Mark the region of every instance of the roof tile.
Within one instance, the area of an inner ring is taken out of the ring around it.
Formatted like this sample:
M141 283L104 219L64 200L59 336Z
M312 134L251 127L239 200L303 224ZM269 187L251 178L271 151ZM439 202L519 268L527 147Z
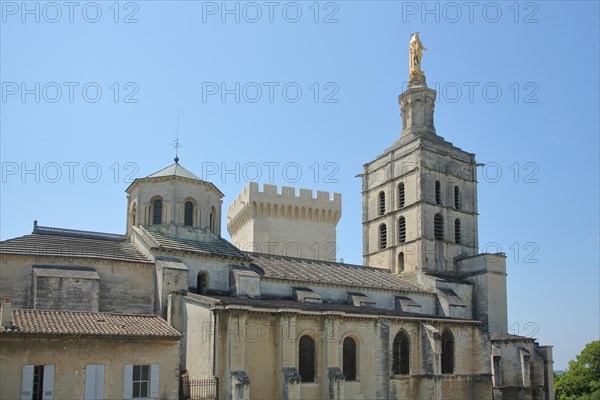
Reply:
M154 315L130 315L107 313L39 310L29 309L12 309L11 320L13 327L8 329L0 326L0 334L31 334L54 335L77 335L110 336L162 338L178 338L182 335L163 319Z

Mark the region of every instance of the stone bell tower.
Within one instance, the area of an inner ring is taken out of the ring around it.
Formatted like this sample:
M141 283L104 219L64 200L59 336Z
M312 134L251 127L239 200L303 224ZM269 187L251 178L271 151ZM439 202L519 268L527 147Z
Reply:
M476 162L475 155L462 150L437 135L434 122L435 91L427 87L425 75L421 68L422 51L426 50L420 41L417 33L412 36L410 43L410 69L408 89L398 96L402 120L402 130L400 138L374 160L364 165L363 178L363 258L366 265L388 269L396 273L406 273L421 269L425 272L456 272L456 260L477 255L478 249Z

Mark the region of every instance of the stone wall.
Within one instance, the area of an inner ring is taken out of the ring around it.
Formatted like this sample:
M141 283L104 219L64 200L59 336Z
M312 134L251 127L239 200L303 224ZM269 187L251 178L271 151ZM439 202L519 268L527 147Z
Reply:
M102 339L66 338L44 338L26 339L19 335L2 334L0 338L2 349L0 353L0 398L11 399L21 398L22 365L55 365L54 399L70 399L83 398L85 381L85 367L89 364L100 364L105 366L104 396L108 399L123 398L124 365L128 364L139 365L160 364L160 399L178 399L179 373L179 341L150 341L139 339L132 341L118 341Z
M154 312L155 274L154 263L131 263L112 260L108 261L95 259L55 257L3 255L0 264L0 298L8 297L15 308L35 308L33 266L42 265L46 267L67 268L77 267L96 272L99 278L98 301L98 311L131 314L150 314ZM53 297L51 302L38 301L40 307L48 309L48 304L59 309L70 307L83 295L83 283L70 278L61 280L40 281L38 285L40 299L49 299L43 294L50 290L60 290L52 296L58 293L63 293L62 297ZM95 307L93 296L86 301L90 307ZM64 300L66 305L56 303Z

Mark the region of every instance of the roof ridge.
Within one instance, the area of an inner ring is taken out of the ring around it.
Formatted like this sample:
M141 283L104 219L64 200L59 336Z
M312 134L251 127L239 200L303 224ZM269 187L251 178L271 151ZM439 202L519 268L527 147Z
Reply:
M154 314L139 314L121 313L101 311L95 311L73 310L44 310L40 309L20 308L12 308L12 312L20 311L40 313L65 313L74 314L98 314L119 316L130 317L130 316L137 317L149 317L160 318L161 320L165 320L161 316Z
M95 239L113 241L125 241L128 237L124 235L102 232L78 230L74 229L53 227L39 226L35 220L34 223L34 227L32 234L50 235L59 236L83 238Z

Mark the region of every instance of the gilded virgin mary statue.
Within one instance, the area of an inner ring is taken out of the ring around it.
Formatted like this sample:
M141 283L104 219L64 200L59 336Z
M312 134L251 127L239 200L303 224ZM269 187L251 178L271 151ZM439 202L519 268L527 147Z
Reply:
M422 52L427 50L420 41L419 36L419 32L415 32L417 33L412 34L409 44L410 57L409 61L410 65L410 75L414 75L416 74L420 75L424 75L424 73L421 69Z

